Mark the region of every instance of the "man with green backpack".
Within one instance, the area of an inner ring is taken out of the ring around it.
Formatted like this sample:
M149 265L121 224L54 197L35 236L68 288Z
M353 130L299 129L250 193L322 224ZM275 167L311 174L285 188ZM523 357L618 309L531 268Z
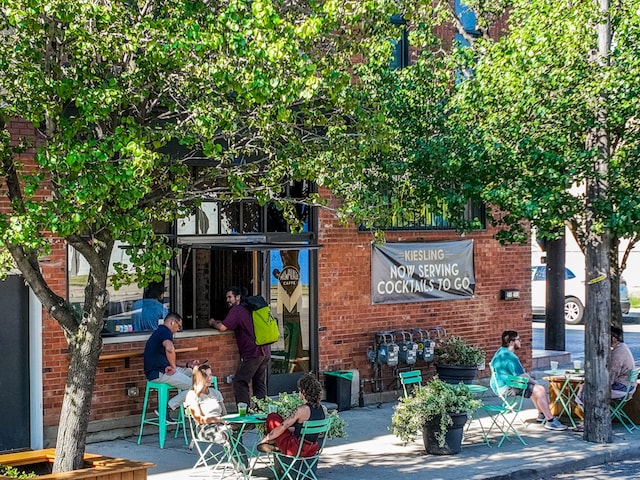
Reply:
M233 379L233 387L236 403L244 403L249 405L251 396L250 385L254 396L260 399L267 397L267 372L270 356L270 345L257 345L252 313L244 300L246 296L246 290L238 287L229 287L226 292L226 300L230 309L226 317L222 322L212 318L208 321L210 326L222 332L229 330L234 330L240 358L240 362Z

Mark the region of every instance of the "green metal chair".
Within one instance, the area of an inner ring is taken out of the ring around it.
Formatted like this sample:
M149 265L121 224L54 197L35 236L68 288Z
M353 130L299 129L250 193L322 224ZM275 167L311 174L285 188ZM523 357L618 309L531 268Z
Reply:
M301 435L300 444L297 454L292 456L277 451L273 453L273 463L271 468L274 473L276 480L317 480L316 470L319 459L327 439L327 433L332 422L331 418L326 418L321 420L309 420L303 423L301 430ZM312 435L317 436L318 450L314 456L308 457L300 456L305 439Z
M612 422L615 419L621 423L629 433L630 433L639 428L623 409L625 405L632 397L636 387L639 374L640 374L640 368L631 370L629 377L629 384L623 398L611 400L610 409Z
M153 425L158 427L159 439L160 448L164 448L168 424L166 420L167 414L167 405L169 398L169 392L171 389L178 390L177 388L167 384L150 381L147 381L144 398L141 419L139 434L137 443L140 444L142 440L144 425ZM158 408L159 418L148 414L147 409L150 392L156 389L158 398ZM178 415L178 421L174 435L177 439L181 426L183 433L185 444L188 444L185 426L184 409L180 404Z
M524 396L528 383L529 379L525 377L515 376L509 376L506 382L506 386L501 389L496 386L495 375L492 370L492 375L490 383L492 389L495 393L502 401L502 405L485 405L483 408L487 413L491 419L491 424L485 435L485 440L489 445L489 435L495 426L502 434L497 446L500 447L506 438L508 440L511 434L518 438L523 445L527 445L525 441L520 434L514 425L523 406ZM519 389L520 393L516 396L507 396L506 394L509 388Z
M488 387L481 385L471 384L466 386L472 394L478 399L482 401L486 392L488 391ZM474 419L476 419L478 410L472 413L468 420L465 430L466 433L471 426ZM480 419L481 418L477 418L482 434L484 441L488 444L487 436L483 425Z
M420 370L412 370L405 372L400 372L399 377L403 388L405 399L409 394L409 389L414 388L409 385L417 386L422 384L422 378Z

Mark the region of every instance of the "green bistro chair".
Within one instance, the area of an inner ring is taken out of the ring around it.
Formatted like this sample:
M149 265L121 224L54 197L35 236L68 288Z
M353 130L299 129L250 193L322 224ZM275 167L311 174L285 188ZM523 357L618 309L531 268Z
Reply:
M400 372L399 377L403 388L405 399L409 394L409 389L422 384L422 378L420 370L412 370L405 372ZM413 385L413 387L410 386Z
M612 400L610 406L611 418L612 420L616 419L622 424L629 433L630 433L639 428L623 409L625 405L632 397L635 390L640 372L640 368L632 369L629 376L629 384L623 398Z
M481 385L471 384L466 386L474 396L474 397L482 401L486 392L488 391L488 387ZM489 444L485 430L481 420L477 415L478 410L472 413L468 420L465 432L467 432L471 426L474 419L477 419L483 436L484 441Z
M327 437L327 433L332 422L331 418L326 418L321 420L309 420L303 423L301 430L300 446L296 455L292 456L277 451L273 453L273 463L271 467L275 476L275 480L318 480L316 475L317 465L325 444ZM312 435L317 436L318 450L314 456L310 457L305 457L301 456L302 448L306 437Z
M514 425L522 409L525 391L527 387L529 379L525 377L515 376L509 376L507 380L506 385L503 389L498 389L495 380L495 376L492 372L491 385L492 389L501 400L502 405L486 405L482 408L489 414L492 423L486 433L485 439L489 445L488 437L494 427L501 431L502 435L497 446L500 447L506 438L508 440L511 434L518 438L523 445L527 445L525 441L517 430ZM507 396L507 392L509 388L515 388L521 391L517 396Z

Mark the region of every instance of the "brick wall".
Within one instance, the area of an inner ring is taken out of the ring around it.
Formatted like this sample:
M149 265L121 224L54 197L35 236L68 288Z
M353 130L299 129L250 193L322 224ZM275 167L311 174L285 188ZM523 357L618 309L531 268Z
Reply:
M373 239L371 233L359 233L355 225L345 226L340 224L330 210L321 210L319 218L319 243L325 246L319 252L319 284L318 289L319 307L320 371L343 369L358 369L366 385L373 375L372 364L365 358L368 347L373 346L376 332L380 331L443 326L449 335L457 335L484 349L489 360L500 344L500 335L504 329L517 329L523 338L523 350L520 355L527 369L531 364L530 245L512 245L503 247L493 239L494 229L465 235L474 240L474 254L476 285L475 295L472 299L422 302L388 305L372 305L370 294L371 243ZM386 241L448 241L462 239L456 232L395 232L386 234ZM500 288L520 289L520 301L500 301ZM427 372L429 376L434 370L432 365ZM392 374L387 367L383 375ZM480 375L489 375L488 369ZM337 207L334 198L332 206Z

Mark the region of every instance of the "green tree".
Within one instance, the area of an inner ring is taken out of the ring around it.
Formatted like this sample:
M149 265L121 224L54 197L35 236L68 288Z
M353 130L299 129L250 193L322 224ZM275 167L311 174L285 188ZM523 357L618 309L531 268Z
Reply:
M497 208L496 222L505 227L499 237L509 241L525 238L527 219L549 238L569 227L586 256L587 304L585 315L586 345L585 440L607 443L611 439L607 361L611 316L611 297L618 298L619 267L617 251L618 238L636 238L640 229L637 206L640 199L638 143L639 93L637 79L639 72L638 37L640 30L637 1L572 3L547 0L511 2L508 31L497 41L482 39L476 41L464 65L474 73L468 82L461 82L451 122L466 131L458 146L455 172L462 181L481 189L481 198ZM619 306L615 321L620 321Z
M0 112L1 124L0 174L10 203L0 214L3 267L15 264L53 319L59 322L69 346L70 365L61 414L54 471L67 471L82 466L96 368L102 345L103 314L108 301L107 276L110 256L116 240L127 244L134 271L119 266L114 286L135 280L143 285L162 274L172 251L162 237L155 234L151 225L188 215L203 197L230 200L249 197L278 205L295 222L294 209L281 195L287 179L309 179L330 187L349 183L362 169L359 159L384 143L384 117L375 114L376 100L358 104L369 82L388 81L377 72L387 70L396 29L388 19L399 11L425 29L438 17L429 2L378 0L337 1L225 0L74 1L58 0L7 0L0 7ZM64 240L82 255L90 266L82 312L79 316L42 276L39 261L57 237ZM38 129L36 138L10 139L7 127L10 118L22 118ZM361 80L353 82L354 60L364 62ZM34 149L33 164L19 152ZM201 167L197 178L192 175L194 163Z

